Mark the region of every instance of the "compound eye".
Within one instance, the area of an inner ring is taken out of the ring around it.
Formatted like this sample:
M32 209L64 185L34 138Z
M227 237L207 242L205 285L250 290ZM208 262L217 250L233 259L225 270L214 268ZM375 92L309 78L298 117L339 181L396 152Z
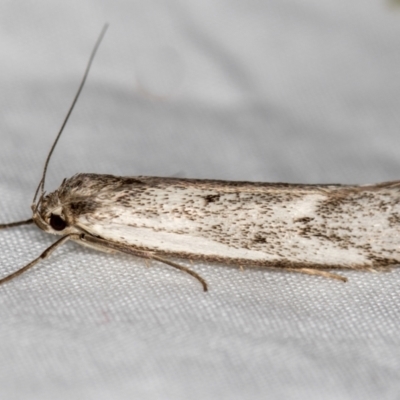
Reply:
M65 229L67 225L66 223L59 215L51 214L50 219L50 225L53 229L57 231L61 231Z

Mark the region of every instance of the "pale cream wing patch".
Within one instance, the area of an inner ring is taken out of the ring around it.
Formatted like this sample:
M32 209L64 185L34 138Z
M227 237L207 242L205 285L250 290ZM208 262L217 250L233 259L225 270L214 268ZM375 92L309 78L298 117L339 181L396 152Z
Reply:
M206 191L193 188L180 188L168 187L160 189L151 189L133 197L129 202L104 205L103 213L113 218L98 218L94 215L83 215L78 218L78 224L94 235L110 240L146 249L151 251L197 258L232 260L247 260L256 264L288 263L323 266L366 267L378 264L394 264L393 260L400 260L398 223L394 223L395 216L400 212L397 189L385 188L369 190L351 191L339 188L335 190L304 190L293 195L289 189L278 194L263 190L258 193L237 192L228 194L217 190Z

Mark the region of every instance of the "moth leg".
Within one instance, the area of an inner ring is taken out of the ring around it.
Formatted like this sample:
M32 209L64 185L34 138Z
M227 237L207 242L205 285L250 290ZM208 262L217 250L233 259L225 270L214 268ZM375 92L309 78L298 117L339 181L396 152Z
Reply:
M74 239L74 242L78 243L78 244L88 248L103 252L105 253L114 254L118 252L117 250L106 247L102 244L90 243L81 239L79 236L77 239Z
M304 274L310 275L319 276L327 278L339 280L343 282L347 282L347 278L338 274L337 274L322 270L309 268L285 268L285 270L287 270L291 272L303 273Z
M372 267L364 269L368 272L375 273L387 272L391 272L393 269L392 267L388 266L384 266L382 267Z
M33 223L33 219L31 218L27 220L10 223L4 224L0 224L0 229L4 229L14 227L30 224L31 224Z
M203 287L204 292L208 290L207 283L200 275L188 268L172 261L159 257L152 253L144 251L138 250L131 246L110 241L104 239L89 235L85 234L81 234L77 239L82 245L85 241L89 246L100 249L112 251L116 251L136 256L141 258L159 261L170 266L187 273L195 278L200 282Z
M194 271L184 266L166 259L154 255L150 255L150 258L171 266L177 269L187 273L195 278L201 283L203 287L203 291L207 293L208 289L206 281L198 274Z
M1 279L0 280L0 285L20 275L24 272L31 268L41 261L49 257L56 249L57 248L75 236L79 236L76 234L71 234L64 236L58 240L45 250L39 257L32 261L28 264L20 269Z

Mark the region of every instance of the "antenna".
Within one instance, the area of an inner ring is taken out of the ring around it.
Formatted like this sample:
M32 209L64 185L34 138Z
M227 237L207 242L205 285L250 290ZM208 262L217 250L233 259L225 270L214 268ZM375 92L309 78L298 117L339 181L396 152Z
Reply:
M36 211L43 197L44 193L45 180L48 167L51 157L61 135L67 123L82 90L86 80L94 58L109 25L105 24L99 36L93 49L86 67L85 72L77 92L69 109L67 114L57 135L48 154L44 167L42 177L36 190L33 200L32 204L32 208ZM36 206L35 203L40 190L41 196Z

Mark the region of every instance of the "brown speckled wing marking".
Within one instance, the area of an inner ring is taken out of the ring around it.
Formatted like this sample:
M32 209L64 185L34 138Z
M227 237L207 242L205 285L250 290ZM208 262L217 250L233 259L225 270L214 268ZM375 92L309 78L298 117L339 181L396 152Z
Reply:
M126 244L137 250L163 255L240 265L300 268L350 268L358 269L384 267L400 263L400 182L393 182L366 186L274 184L146 177L117 177L109 175L79 174L64 182L57 191L47 197L40 208L44 212L61 206L68 222L81 231L107 240Z

